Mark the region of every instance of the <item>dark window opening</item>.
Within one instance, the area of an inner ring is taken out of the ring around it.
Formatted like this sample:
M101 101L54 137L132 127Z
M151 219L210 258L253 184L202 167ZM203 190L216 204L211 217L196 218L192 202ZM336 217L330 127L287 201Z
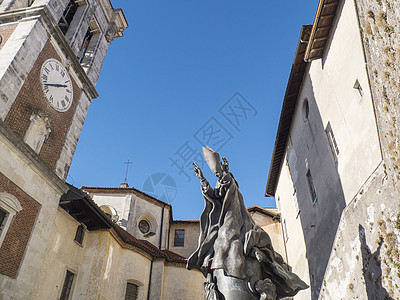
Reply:
M1 209L0 210L0 235L5 225L7 218L8 213L5 211Z
M183 247L184 245L184 230L175 230L174 243L174 247Z
M141 220L138 225L140 231L144 234L148 233L150 230L150 226L149 222L145 220Z
M132 283L127 283L125 298L125 300L136 300L138 296L138 286Z
M311 195L311 199L313 204L317 201L317 195L313 180L310 170L308 169L307 173L306 174L309 190Z
M58 24L59 27L65 36L69 28L75 14L79 6L74 0L70 0Z
M85 226L82 225L78 226L76 232L75 239L74 239L77 243L82 244L84 235L84 227Z
M67 270L65 279L61 295L60 300L68 300L70 295L75 274Z
M328 140L331 153L336 164L338 161L339 150L331 125L329 121L328 123L325 130Z
M78 58L80 62L81 64L83 60L87 51L87 49L94 34L93 33L91 30L90 26L86 34L82 44L80 52Z

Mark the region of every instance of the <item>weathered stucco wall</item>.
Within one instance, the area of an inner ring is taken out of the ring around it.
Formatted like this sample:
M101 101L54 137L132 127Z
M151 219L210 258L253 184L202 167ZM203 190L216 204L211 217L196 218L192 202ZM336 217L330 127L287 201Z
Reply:
M386 1L356 0L360 29L364 44L365 56L371 88L384 161L370 179L362 188L353 202L346 209L343 214L339 230L335 240L335 247L330 259L330 263L325 276L321 299L332 298L351 298L355 297L373 299L396 299L400 297L400 267L399 260L400 238L399 180L400 154L398 143L400 125L399 120L400 110L398 106L400 69L399 65L400 55L400 27L400 4L396 1Z
M193 270L190 271L184 268L180 267L176 267L172 265L167 265L164 270L165 274L164 283L163 300L170 300L172 299L177 300L200 300L204 299L204 278L201 272Z
M170 250L182 256L187 258L196 250L198 246L198 242L200 231L200 227L199 222L192 222L194 223L186 222L181 222L171 222L169 232L169 250ZM177 247L174 246L174 240L175 230L182 230L182 228L185 232L184 246L182 247L179 246Z
M73 297L85 299L123 299L125 295L126 285L128 281L132 282L139 285L139 299L146 299L151 260L149 258L131 250L122 248L120 245L108 231L96 231L89 233L86 240L84 258L78 275L73 293Z
M286 252L285 252L282 229L282 223L277 220L273 220L273 218L261 213L257 212L250 212L251 217L252 217L256 224L260 226L263 230L267 232L270 238L275 251L279 253L283 258L286 262Z
M329 121L334 133L339 150L337 168L340 178L345 199L347 205L354 197L360 188L377 167L381 160L381 155L377 129L367 73L365 63L355 7L354 0L345 0L338 6L337 20L331 31L331 38L326 47L324 57L311 63L310 70L310 87L315 97L324 129ZM357 90L353 88L357 79L360 83L363 93L362 98ZM300 99L305 98L302 94Z
M50 179L55 178L55 174L51 176L50 170L47 170L47 174L43 172L46 167L42 163L43 169L39 168L40 162L37 165L27 157L36 156L31 149L27 146L18 149L14 146L19 143L17 139L13 140L15 144L2 134L0 134L0 172L27 194L39 203L41 207L32 232L28 232L29 242L24 254L23 259L18 271L18 275L16 279L0 274L0 285L3 299L28 299L38 271L42 262L43 255L54 218L55 218L58 205L58 200L63 192L62 186L57 186ZM26 234L21 227L21 234ZM29 207L23 207L23 209L29 209ZM14 192L5 190L4 192Z
M360 299L396 299L400 296L399 259L400 239L399 241L400 225L399 202L392 200L398 198L398 191L394 190L390 181L387 177L383 163L363 188L363 192L359 194L343 213L340 225L323 283L320 299L352 299L356 297Z
M61 208L58 208L57 214L51 230L44 254L44 258L37 276L32 294L32 299L56 299L60 297L64 279L67 269L78 275L83 258L85 241L85 237L83 241L83 247L74 241L76 230L80 224Z
M310 286L310 277L308 260L302 225L295 202L297 199L294 195L294 189L286 158L281 171L279 181L277 187L276 197L275 195L277 205L281 212L281 220L284 230L283 237L286 249L286 259L288 264L292 267L292 271L300 277L305 282ZM307 300L311 299L311 289L301 290L296 296L296 299L302 299Z
M133 194L129 193L127 194L93 194L91 195L96 204L100 207L106 205L112 207L116 212L118 216L118 222L125 230L127 225L130 209L131 203L133 199Z
M282 222L286 223L288 236L286 246L289 264L293 265L293 270L300 275L308 266L311 289L311 299L317 299L319 294L343 209L348 205L381 162L382 158L372 101L363 53L356 12L353 0L345 0L340 3L323 58L308 63L293 120L286 155L286 160L282 166L275 198L280 198L280 205L282 213ZM330 123L339 151L336 161L331 150L326 132L327 124ZM307 173L310 173L317 197L313 204ZM304 236L305 248L299 247L299 240L291 238L300 234ZM309 118L304 118L305 98L309 106ZM363 90L362 95L353 87L357 79ZM295 299L306 299L305 293L300 293Z
M135 193L119 191L118 193L99 193L89 190L91 196L98 206L109 205L115 209L120 217L122 216L122 221L121 225L131 234L137 238L146 240L158 247L160 246L160 235L162 229L161 245L161 249L166 249L166 246L168 238L168 230L170 218L170 207L152 199L147 199L146 196ZM150 225L150 232L154 232L156 234L149 236L147 236L140 231L138 225L140 220L145 219ZM161 227L161 220L162 220L164 221Z

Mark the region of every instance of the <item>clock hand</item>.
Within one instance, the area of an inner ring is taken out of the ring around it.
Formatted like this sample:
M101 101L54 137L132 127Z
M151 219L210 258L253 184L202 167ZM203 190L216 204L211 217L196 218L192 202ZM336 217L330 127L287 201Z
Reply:
M46 86L62 87L67 87L67 85L57 84L43 84Z

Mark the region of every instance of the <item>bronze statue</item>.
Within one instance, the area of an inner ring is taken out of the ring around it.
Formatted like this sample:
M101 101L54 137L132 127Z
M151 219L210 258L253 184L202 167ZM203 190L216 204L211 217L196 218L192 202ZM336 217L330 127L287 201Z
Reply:
M266 232L253 221L245 206L235 178L229 171L229 166L226 158L222 158L223 162L221 164L220 156L210 148L203 148L204 158L212 171L218 179L215 189L211 188L198 165L193 162L195 175L201 180L201 187L205 202L205 207L200 218L200 230L199 245L197 249L188 260L187 269L199 269L206 278L205 289L205 299L210 300L226 299L231 300L247 300L266 299L271 300L294 296L299 290L309 288L298 276L291 272L279 254L274 251L270 238Z

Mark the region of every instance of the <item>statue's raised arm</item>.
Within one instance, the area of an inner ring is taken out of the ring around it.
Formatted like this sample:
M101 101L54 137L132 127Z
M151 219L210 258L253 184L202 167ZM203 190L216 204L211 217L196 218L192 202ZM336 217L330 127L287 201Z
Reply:
M298 276L291 272L279 254L275 252L268 234L253 221L245 206L237 183L229 169L229 164L227 158L220 159L219 154L208 147L203 148L204 158L211 170L218 179L215 188L211 188L197 163L193 163L196 176L201 180L202 192L205 202L205 207L200 218L200 233L198 249L189 257L187 265L188 269L196 269L201 271L206 278L205 291L205 299L210 300L226 299L231 300L237 300L278 299L295 295L300 290L309 287Z

